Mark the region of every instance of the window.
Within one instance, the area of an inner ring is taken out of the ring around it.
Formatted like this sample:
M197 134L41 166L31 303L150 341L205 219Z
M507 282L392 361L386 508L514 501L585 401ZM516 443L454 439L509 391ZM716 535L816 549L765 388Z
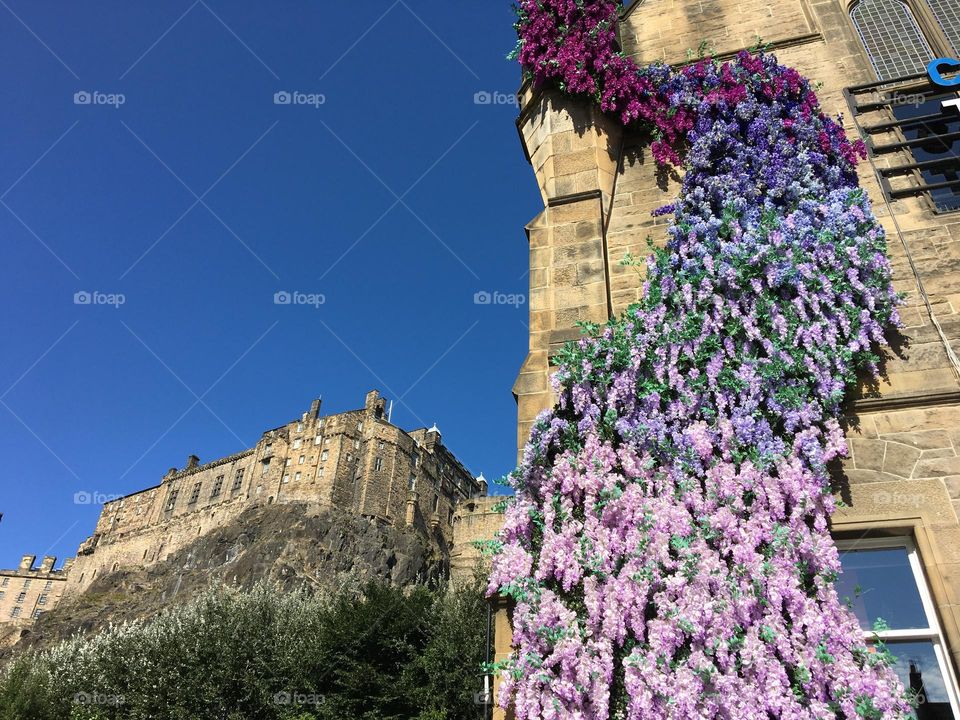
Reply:
M322 451L320 459L321 461L325 461L328 459L329 451L325 449L325 450Z
M382 458L378 456L375 458L374 469L376 471L380 471L382 468Z
M166 509L167 511L171 511L174 509L179 493L179 489L172 489L169 494Z
M960 10L955 3L949 0L927 0L927 4L931 9L935 18L953 47L955 52L960 51Z
M385 442L382 440L381 439L378 443L378 449L384 449L385 445Z
M412 474L411 474L409 478L408 487L411 491L415 489L416 483L416 475Z
M202 485L202 481L195 483L189 500L189 504L195 504L199 499L201 493Z
M262 466L262 476L263 476L267 475L270 465L270 461L271 460L267 459L263 461Z
M16 602L18 603L22 603L25 601L27 593L25 592L21 592L20 594L19 592Z
M322 437L323 436L318 434L315 438L314 440L314 444L316 445L320 445L323 439Z
M38 604L43 605L47 604L47 598L48 598L47 594L41 594L38 599Z
M439 508L440 495L436 494L435 494L433 502L433 512L438 512Z
M868 641L877 635L896 658L894 669L906 687L913 689L921 699L922 718L956 720L960 715L956 692L956 683L946 655L945 645L918 555L912 542L905 539L868 539L847 543L840 543L843 572L838 580L837 589L840 598L849 603Z
M224 481L224 476L220 476L216 477L215 482L213 488L211 492L211 498L215 498L219 496L222 492Z
M12 608L10 615L11 618L18 618L21 616L22 608L18 606Z
M363 429L363 421L359 421L357 424L357 430L362 431Z
M35 609L33 616L34 619L39 619L42 613L43 612L39 609Z
M354 440L354 449L359 449L360 447L360 441L358 440Z
M300 438L296 438L293 444L293 448L295 449L299 449L302 445L302 439Z
M239 491L242 487L243 480L245 469L241 468L236 470L234 479L232 487L233 492Z
M304 455L300 455L298 461L298 465L303 465L305 462L305 457Z
M288 484L290 480L290 476L289 474L285 474L283 477L282 482L286 484L287 482Z
M285 466L289 467L292 463L292 458L287 458L285 462Z
M32 582L30 579L25 579L23 585L23 589L29 588Z
M10 582L10 578L8 577L4 577L2 581L2 583L0 583L0 587L8 587Z
M296 472L294 477L294 481L299 481L301 478L301 472Z
M934 56L908 7L899 0L862 0L851 9L851 19L860 37L869 58L880 80L887 80L924 72L927 64Z
M302 422L298 422L297 425L297 432L302 432L304 427Z

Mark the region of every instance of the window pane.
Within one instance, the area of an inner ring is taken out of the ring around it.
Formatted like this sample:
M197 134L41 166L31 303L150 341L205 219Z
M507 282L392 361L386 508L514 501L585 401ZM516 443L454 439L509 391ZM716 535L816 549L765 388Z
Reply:
M960 47L960 9L954 1L950 0L928 0L928 4L932 10L937 20L954 49L955 53Z
M845 602L848 598L863 630L873 630L877 620L882 619L892 629L907 629L928 628L928 623L905 546L892 548L841 551L842 574L838 580L837 588L840 599Z
M921 174L925 185L960 180L960 141L940 139L960 130L960 115L943 113L941 103L945 99L955 98L956 94L944 89L943 93L927 94L924 103L896 103L892 109L897 120L908 121L914 118L934 116L935 120L901 126L905 140L910 140L930 138L929 141L911 147L912 155L917 162L926 162L934 160L951 160L948 164L922 170ZM948 188L941 188L930 191L930 196L939 211L950 211L960 209L960 185Z
M951 710L945 680L935 654L932 642L887 642L887 648L896 659L894 670L905 686L913 689L919 697L919 704L912 716L918 720L954 720L955 716Z
M898 0L862 0L851 10L851 17L879 79L884 80L922 73L933 56L914 19L907 7Z

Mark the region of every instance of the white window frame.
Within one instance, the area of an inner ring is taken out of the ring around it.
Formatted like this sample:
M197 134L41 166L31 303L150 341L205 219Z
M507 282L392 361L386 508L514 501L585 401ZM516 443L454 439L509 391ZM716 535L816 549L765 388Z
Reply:
M954 717L960 718L960 698L957 681L950 658L946 651L947 643L942 631L924 570L915 544L911 537L890 537L888 538L863 538L855 540L838 540L837 545L841 558L845 551L905 548L928 625L926 629L900 629L880 631L863 631L864 640L880 639L882 641L930 641L941 672L945 682L947 694ZM895 646L890 651L896 656Z

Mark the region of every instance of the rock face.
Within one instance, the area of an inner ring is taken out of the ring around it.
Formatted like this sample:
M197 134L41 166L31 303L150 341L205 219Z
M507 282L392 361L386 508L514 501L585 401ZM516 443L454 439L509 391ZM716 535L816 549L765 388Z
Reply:
M377 579L401 586L439 581L446 575L448 562L441 551L412 530L404 531L367 518L332 509L319 509L293 504L251 508L231 523L203 536L162 562L137 570L121 570L101 576L82 595L66 600L41 618L31 630L23 635L16 650L44 646L81 632L94 631L110 624L148 617L171 605L186 602L208 587L219 584L247 589L262 581L274 583L284 590L305 588L323 592L348 586L359 587L366 579Z

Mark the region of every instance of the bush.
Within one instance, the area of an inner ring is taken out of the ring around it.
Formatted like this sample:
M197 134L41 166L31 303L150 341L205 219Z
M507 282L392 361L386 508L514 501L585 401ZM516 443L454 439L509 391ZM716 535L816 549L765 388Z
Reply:
M265 585L245 593L221 588L209 591L187 606L170 610L149 621L114 626L95 635L76 638L45 651L27 653L12 660L0 676L0 720L248 720L470 720L484 717L473 699L482 686L486 604L477 587L435 590L420 587L404 590L372 582L359 596L346 593L331 597L295 593L283 594Z

